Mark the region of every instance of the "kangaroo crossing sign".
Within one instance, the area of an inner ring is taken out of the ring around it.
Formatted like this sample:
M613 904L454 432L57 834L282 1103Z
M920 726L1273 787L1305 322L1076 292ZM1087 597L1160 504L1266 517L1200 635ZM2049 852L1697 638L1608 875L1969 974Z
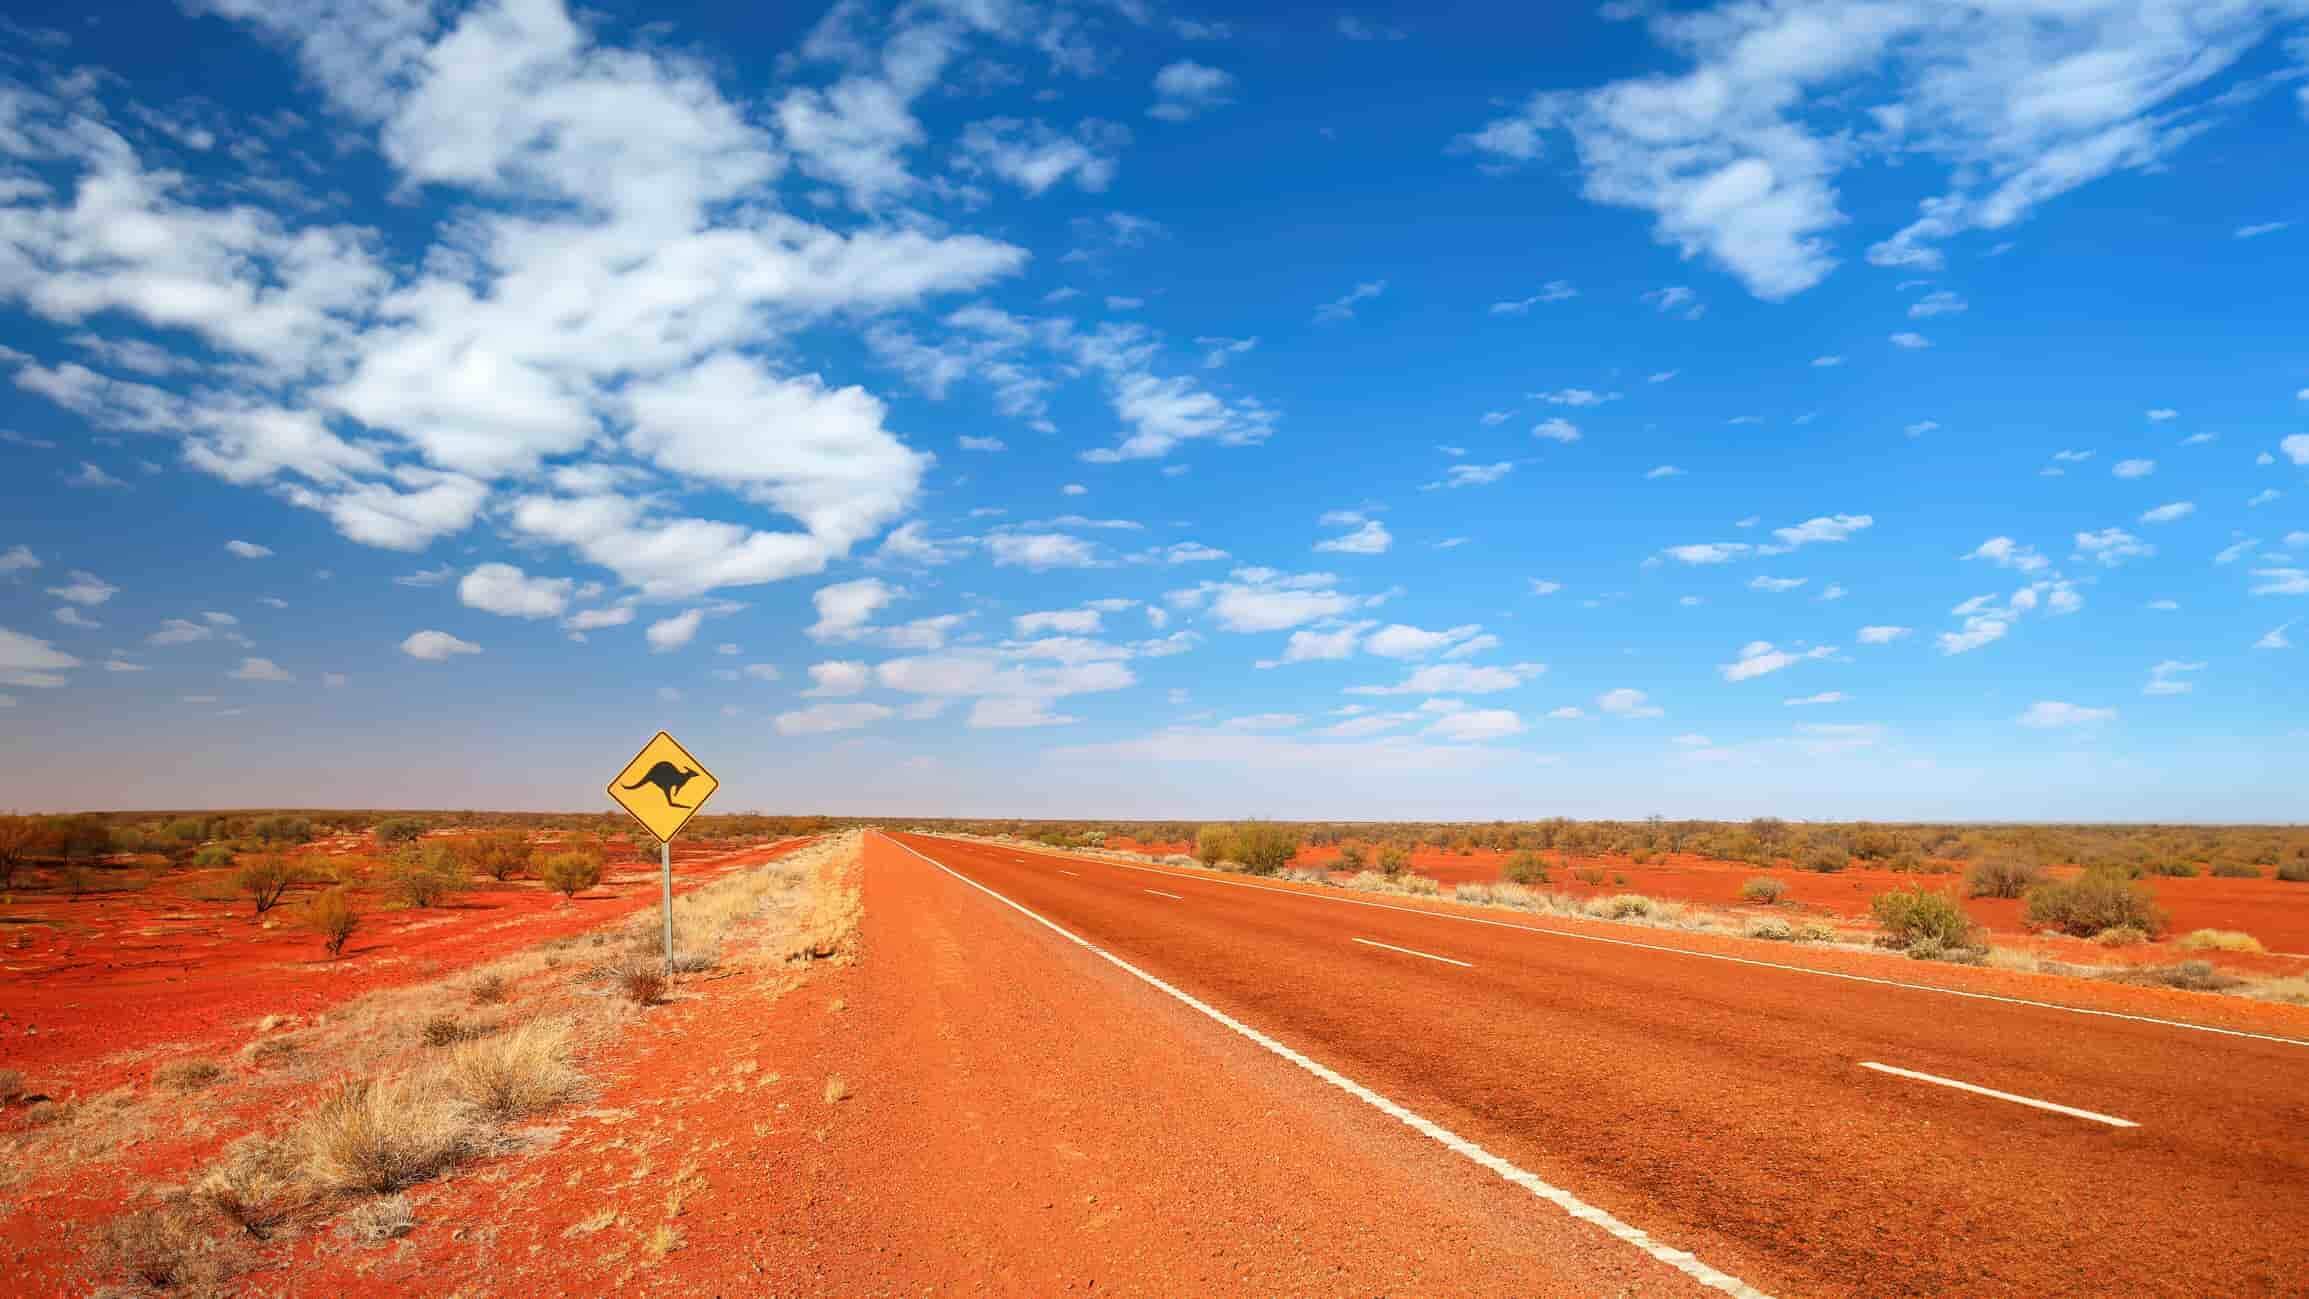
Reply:
M661 842L670 842L701 805L717 790L719 781L666 732L660 731L621 771L608 785L608 795Z

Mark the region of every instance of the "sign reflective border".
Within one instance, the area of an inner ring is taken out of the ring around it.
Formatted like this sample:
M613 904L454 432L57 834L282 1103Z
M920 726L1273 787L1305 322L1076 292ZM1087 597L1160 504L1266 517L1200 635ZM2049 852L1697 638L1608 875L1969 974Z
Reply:
M610 781L608 796L661 842L669 842L718 788L720 782L667 732L661 731Z

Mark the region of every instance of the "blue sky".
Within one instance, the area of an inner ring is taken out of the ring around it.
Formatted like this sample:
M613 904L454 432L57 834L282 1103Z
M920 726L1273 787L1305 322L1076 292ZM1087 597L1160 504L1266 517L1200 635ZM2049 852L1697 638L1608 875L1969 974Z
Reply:
M583 808L651 729L670 728L724 780L718 808L1088 816L1486 817L1639 816L2295 820L2309 741L2309 342L2298 285L2309 283L2309 4L2086 0L1235 10L1067 0L690 8L199 0L177 7L15 6L0 51L0 746L21 808L281 805Z

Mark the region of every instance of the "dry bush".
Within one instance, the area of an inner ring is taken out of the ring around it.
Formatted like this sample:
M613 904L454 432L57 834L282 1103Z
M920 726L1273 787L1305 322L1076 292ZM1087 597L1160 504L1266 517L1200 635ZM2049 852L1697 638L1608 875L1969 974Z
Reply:
M2299 883L2309 883L2309 859L2298 859L2278 864L2276 871L2276 878L2281 881Z
M26 1127L35 1128L48 1127L66 1122L73 1116L72 1106L49 1100L35 1101L25 1108L25 1120Z
M456 848L467 869L500 882L506 881L530 865L532 857L527 834L518 830L489 832L463 841Z
M499 1123L518 1119L560 1103L576 1094L582 1080L571 1062L571 1028L566 1021L533 1021L489 1039L468 1042L458 1048L444 1067L443 1076L452 1093L476 1111Z
M1231 827L1219 825L1204 825L1196 831L1194 857L1206 867L1218 867L1222 862L1235 858L1235 852Z
M2164 916L2145 890L2131 883L2118 869L2096 867L2069 881L2043 881L2026 892L2023 919L2033 928L2052 929L2078 937L2089 937L2111 927L2133 927L2153 935L2163 930Z
M25 1077L20 1071L12 1069L0 1069L0 1106L14 1103L26 1093Z
M321 937L326 951L332 959L339 957L344 947L358 927L359 917L342 887L327 889L306 905L303 923Z
M1581 882L1594 886L1602 885L1607 878L1606 872L1599 868L1589 867L1577 868L1572 873L1574 878Z
M2177 939L2177 945L2185 949L2200 950L2213 950L2237 953L2259 953L2265 951L2263 944L2251 935L2240 931L2222 930L2206 928L2193 931Z
M579 893L596 886L602 878L602 864L600 858L584 852L563 852L547 856L538 868L539 878L549 887L572 899Z
M2256 879L2261 878L2261 873L2257 866L2233 861L2219 861L2212 864L2209 873L2215 878L2245 878Z
M1909 890L1895 890L1880 895L1872 901L1871 912L1891 944L1912 951L1922 946L1926 959L1940 959L1954 951L1983 951L1977 929L1953 896L1920 888Z
M1638 894L1618 894L1601 903L1600 914L1611 919L1621 919L1651 915L1656 907L1653 900Z
M199 1228L191 1207L181 1202L169 1202L157 1208L129 1212L104 1224L97 1251L105 1269L152 1290L191 1289L217 1285L232 1275L235 1260L214 1239Z
M483 1030L471 1028L451 1015L436 1015L426 1020L420 1030L420 1036L425 1045L433 1047L452 1046L482 1035Z
M839 1075L832 1075L827 1078L823 1093L824 1101L829 1104L839 1103L847 1098L851 1093L846 1080Z
M469 989L470 1000L477 1005L492 1005L502 1003L507 997L507 980L500 974L490 973L476 979Z
M1504 881L1519 885L1547 884L1553 881L1542 856L1535 851L1523 850L1511 855L1502 866L1501 877Z
M438 904L466 886L467 876L449 849L438 843L424 845L408 844L395 850L385 873L385 886L402 904L416 908L427 908Z
M1744 931L1746 936L1771 941L1797 942L1797 929L1785 921L1777 919L1752 920Z
M410 1202L404 1194L393 1194L364 1202L346 1215L338 1230L347 1239L370 1244L382 1243L405 1235L414 1228L416 1222Z
M2042 879L2042 868L2035 862L2007 856L1987 858L1975 864L1967 874L1966 891L1968 896L2006 899L2021 897L2029 887Z
M661 964L644 957L633 957L611 968L611 977L621 993L636 1006L651 1006L664 1001L667 990L667 981Z
M2111 947L2135 946L2148 942L2150 935L2139 927L2121 925L2104 929L2095 934L2092 941L2102 946Z
M234 873L232 883L235 890L248 895L252 899L256 914L262 916L277 905L295 879L295 873L284 859L274 854L265 854L253 858L242 864Z
M1784 882L1774 878L1759 876L1747 880L1741 885L1740 896L1743 901L1768 906L1777 904L1785 895L1787 887Z
M1399 843L1390 842L1382 845L1378 851L1377 862L1379 872L1389 877L1401 876L1411 871L1412 857L1410 849Z
M193 1197L253 1238L266 1239L273 1230L313 1204L312 1189L301 1179L298 1152L279 1140L251 1135L228 1147L222 1160L193 1184Z
M2219 972L2210 962L2198 960L2162 967L2137 967L2115 971L2102 976L2109 981L2152 986L2160 986L2190 991L2219 992L2245 986L2246 980Z
M213 1060L200 1058L172 1062L155 1069L150 1077L154 1085L170 1091L185 1092L203 1089L223 1080L227 1072L223 1065Z
M358 1080L341 1083L316 1104L293 1133L309 1176L322 1186L335 1191L387 1194L434 1176L475 1151L481 1136L474 1114L431 1077L406 1075L379 1080Z

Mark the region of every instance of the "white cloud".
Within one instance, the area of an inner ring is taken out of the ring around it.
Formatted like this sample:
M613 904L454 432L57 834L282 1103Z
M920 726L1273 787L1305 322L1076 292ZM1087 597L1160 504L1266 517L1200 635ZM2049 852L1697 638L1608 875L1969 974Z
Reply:
M805 697L835 697L853 695L861 692L872 683L872 671L868 664L860 661L843 661L838 660L812 664L806 670L813 683L812 688L803 692Z
M1986 540L1963 558L1968 559L1984 559L1999 567L2025 572L2039 571L2049 566L2050 561L2032 547L2021 544L2006 536L1997 536Z
M1166 121L1183 122L1231 101L1236 78L1223 70L1189 60L1181 60L1167 65L1159 70L1152 83L1159 101L1147 110L1149 115Z
M1545 671L1544 664L1523 663L1507 666L1478 666L1455 662L1427 665L1415 670L1401 682L1393 685L1348 687L1347 693L1368 696L1409 694L1438 695L1487 694L1517 688Z
M1960 313L1967 309L1968 304L1958 293L1946 290L1936 290L1926 294L1909 307L1908 315L1913 318L1923 319L1941 315Z
M1599 711L1606 715L1633 719L1656 718L1664 715L1664 709L1650 703L1645 691L1622 687L1602 693L1594 701Z
M1294 729L1302 725L1304 718L1298 714L1280 713L1265 713L1231 718L1220 724L1221 729L1233 731L1269 731Z
M1735 662L1718 666L1719 673L1727 682L1737 682L1779 671L1802 661L1825 658L1835 654L1835 646L1822 646L1799 652L1784 651L1775 648L1771 642L1753 641L1742 647Z
M1572 720L1583 719L1586 715L1582 709L1577 706L1567 705L1550 710L1545 716L1549 720Z
M746 664L741 670L746 677L759 681L773 682L782 678L778 668L773 665L764 663Z
M2112 468L2112 474L2118 478L2135 479L2147 476L2154 472L2156 465L2155 460L2147 459L2133 458L2117 462Z
M1794 707L1837 704L1848 701L1849 695L1840 691L1826 691L1802 697L1791 697L1784 700L1784 705Z
M1444 478L1424 485L1429 490L1489 485L1502 480L1514 467L1513 462L1503 461L1484 465L1461 463L1447 466Z
M2179 413L2176 409L2168 408L2153 408L2144 412L2145 417L2152 422L2163 422L2177 418Z
M2053 460L2066 463L2082 462L2091 459L2095 453L2091 450L2085 450L2064 449L2054 453Z
M1904 427L1903 431L1905 435L1911 438L1916 438L1938 430L1941 426L1937 421L1928 419L1910 423Z
M42 566L41 562L27 546L19 544L0 554L0 574L9 574L36 569Z
M48 588L48 594L77 605L92 607L105 603L121 589L84 570L73 570L66 585Z
M2215 554L2214 559L2215 564L2230 564L2253 552L2258 544L2257 539L2245 538L2231 544Z
M1856 639L1860 644L1871 645L1890 644L1911 634L1912 628L1893 625L1870 625L1861 627L1856 634Z
M1911 350L1925 349L1932 346L1930 339L1919 333L1912 331L1900 331L1889 335L1889 341L1898 347Z
M2254 642L2253 648L2257 650L2272 650L2292 648L2292 643L2289 639L2287 633L2296 620L2292 620L2273 628Z
M1532 437L1568 444L1580 440L1580 433L1577 427L1569 421L1558 417L1552 417L1534 426L1531 431Z
M798 710L778 713L773 719L773 726L780 735L789 736L819 735L863 728L895 716L891 708L862 700L844 703L821 704Z
M2144 687L2143 694L2155 696L2168 696L2192 693L2194 684L2184 675L2203 671L2208 665L2203 661L2189 662L2174 660L2164 660L2151 667L2150 679Z
M518 567L501 563L488 563L476 567L460 581L458 591L460 602L469 607L501 615L530 619L558 617L567 609L573 580L526 576Z
M1037 571L1059 568L1086 568L1099 566L1096 548L1090 543L1069 535L1053 533L1000 533L987 538L986 546L998 566L1021 567Z
M1007 449L1006 444L998 437L962 435L958 439L958 445L961 450L983 452L1001 452Z
M1047 699L1023 697L987 697L975 701L966 724L975 729L1017 729L1071 724L1080 721L1078 717L1052 712Z
M1577 408L1598 406L1621 399L1622 394L1617 392L1603 393L1583 388L1567 387L1560 389L1526 394L1531 398L1549 404Z
M957 161L964 173L990 173L1035 196L1070 178L1081 191L1096 193L1106 190L1119 166L1119 150L1130 142L1127 128L1093 119L1082 122L1069 134L1042 122L996 117L966 126L957 146Z
M407 656L424 661L443 661L457 655L481 653L481 647L445 632L429 629L413 633L402 641L399 647Z
M564 625L568 630L579 632L624 625L633 621L636 613L629 605L609 608L579 611L566 620Z
M1668 547L1662 553L1682 563L1693 565L1713 565L1725 563L1753 552L1754 547L1746 543L1698 543Z
M2139 516L2139 521L2145 524L2155 524L2171 522L2187 517L2195 511L2194 503L2185 501L2170 503L2150 509Z
M269 557L274 553L270 548L243 540L235 539L225 543L225 549L234 556L245 559L256 559Z
M1816 356L1810 363L1813 368L1833 368L1843 365L1845 358L1841 355L1826 355Z
M1530 594L1542 596L1550 595L1560 592L1563 588L1560 582L1544 579L1528 579Z
M651 624L645 631L645 638L654 653L665 653L684 647L693 640L706 613L702 608L693 608Z
M1666 370L1652 373L1647 378L1647 383L1658 384L1670 381L1680 374L1680 370Z
M943 541L931 537L925 523L914 519L889 532L875 551L875 558L885 562L934 566L950 562L958 558L971 542L966 538Z
M812 600L818 616L816 621L805 633L815 640L847 639L864 633L877 612L902 596L905 592L876 578L867 578L825 586L813 593Z
M2092 532L2075 533L2076 556L2081 559L2092 559L2105 566L2115 567L2130 559L2147 557L2156 554L2155 547L2118 528L2111 527Z
M1774 593L1782 593L1802 587L1808 582L1808 578L1781 578L1759 575L1750 580L1748 587L1753 590Z
M1558 279L1545 282L1540 293L1522 299L1496 302L1490 305L1489 312L1494 315L1526 315L1535 305L1566 300L1578 296L1578 290L1568 281Z
M2309 434L2294 434L2283 438L2278 445L2280 450L2295 466L2309 466Z
M2036 701L2017 720L2021 726L2040 729L2069 728L2112 720L2117 716L2116 709L2086 707L2060 701Z
M1478 636L1483 632L1479 625L1469 624L1438 631L1431 631L1405 624L1391 624L1370 634L1363 642L1365 652L1383 657L1401 659L1418 658L1444 651Z
M244 657L238 667L228 674L232 679L262 682L289 682L296 678L269 658L255 657Z
M1314 547L1317 551L1366 555L1380 554L1388 550L1392 543L1392 536L1378 520L1366 519L1351 531L1343 535L1319 542Z
M181 644L209 640L215 635L213 628L183 619L173 618L164 621L160 630L148 637L148 644L159 645Z
M2309 570L2287 567L2253 569L2256 584L2250 588L2252 594L2304 595L2309 593Z
M5 628L0 628L0 684L22 687L51 688L64 686L68 681L61 673L81 665L81 659L58 650L49 642Z
M1337 322L1353 319L1356 305L1364 301L1378 297L1386 290L1388 281L1382 280L1360 282L1339 298L1318 307L1313 318L1319 322Z
M2252 239L2289 228L2291 222L2277 221L2272 222L2249 224L2238 227L2234 232L2234 237L2238 239Z
M81 629L91 629L100 628L103 624L87 617L78 608L68 605L54 609L54 618L65 625Z
M1445 714L1425 729L1424 734L1448 742L1478 742L1506 737L1522 733L1526 727L1514 711L1501 709L1483 710L1469 709Z

